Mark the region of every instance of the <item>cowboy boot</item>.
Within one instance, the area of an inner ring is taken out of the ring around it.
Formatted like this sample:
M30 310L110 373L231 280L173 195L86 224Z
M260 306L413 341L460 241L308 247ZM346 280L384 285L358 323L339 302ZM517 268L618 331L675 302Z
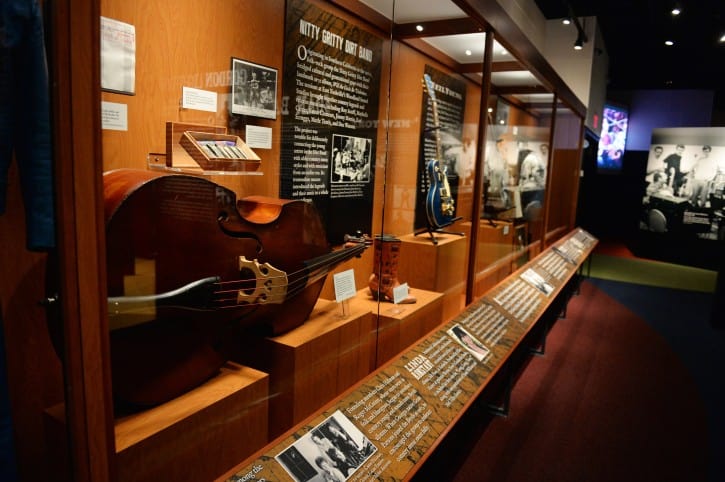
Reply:
M387 301L394 301L393 289L401 284L397 278L398 270L398 262L400 251L401 241L397 238L391 235L377 235L374 240L374 270L369 279L369 287L371 296L376 300ZM402 304L411 304L417 301L414 296L409 295L398 303Z

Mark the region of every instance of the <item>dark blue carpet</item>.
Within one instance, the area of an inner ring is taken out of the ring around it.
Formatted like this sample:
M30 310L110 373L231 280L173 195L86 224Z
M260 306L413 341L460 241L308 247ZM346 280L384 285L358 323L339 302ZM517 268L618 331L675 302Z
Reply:
M653 328L662 335L690 372L698 387L707 410L710 453L710 481L715 482L725 481L725 375L725 330L714 329L710 322L712 316L713 294L664 288L593 278L589 278L588 281L624 305L644 320ZM687 417L687 413L683 413L682 417Z

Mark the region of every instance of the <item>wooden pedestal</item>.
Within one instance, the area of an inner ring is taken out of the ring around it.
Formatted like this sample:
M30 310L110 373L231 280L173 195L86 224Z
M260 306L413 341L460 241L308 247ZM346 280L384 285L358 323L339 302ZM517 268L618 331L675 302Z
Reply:
M442 317L444 321L460 313L465 306L465 280L468 249L468 237L455 234L435 234L438 243L434 245L427 234L416 235L410 234L399 237L402 241L398 269L398 278L401 283L408 283L409 287L442 293L444 295Z
M443 322L443 307L444 295L440 293L418 289L410 288L409 294L416 297L417 302L413 304L395 304L388 302L379 303L370 297L368 289L360 290L356 298L349 301L356 310L369 310L373 315L377 328L377 348L376 367L380 366L424 336Z
M270 374L271 396L270 400L269 423L270 437L274 438L302 420L368 374L374 366L374 328L371 310L351 307L343 318L343 305L332 301L319 299L307 322L291 331L276 337L264 338L249 344L244 362Z
M250 368L228 363L218 375L201 386L177 398L157 407L116 419L115 426L116 463L119 482L132 482L167 480L195 482L201 480L212 480L268 443L267 417L269 380L266 374ZM45 411L49 442L63 443L66 426L63 404L59 404ZM67 464L62 459L55 462L60 471L57 480L62 480Z

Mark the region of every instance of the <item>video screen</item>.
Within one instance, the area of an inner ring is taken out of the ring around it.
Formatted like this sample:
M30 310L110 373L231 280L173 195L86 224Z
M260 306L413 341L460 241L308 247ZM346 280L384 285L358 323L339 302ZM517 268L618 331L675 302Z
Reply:
M598 171L611 172L619 172L622 168L622 162L625 149L628 123L628 111L622 107L605 104L603 115L602 128L602 134L598 145L597 166Z

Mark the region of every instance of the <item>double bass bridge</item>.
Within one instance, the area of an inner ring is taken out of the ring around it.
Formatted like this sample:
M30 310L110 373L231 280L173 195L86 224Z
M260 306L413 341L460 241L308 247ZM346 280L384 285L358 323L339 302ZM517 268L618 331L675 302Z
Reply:
M287 296L288 278L286 273L274 267L268 263L259 263L257 259L249 260L244 256L239 256L239 269L240 273L250 273L252 277L249 281L253 281L249 286L237 291L237 304L280 304L284 302Z

